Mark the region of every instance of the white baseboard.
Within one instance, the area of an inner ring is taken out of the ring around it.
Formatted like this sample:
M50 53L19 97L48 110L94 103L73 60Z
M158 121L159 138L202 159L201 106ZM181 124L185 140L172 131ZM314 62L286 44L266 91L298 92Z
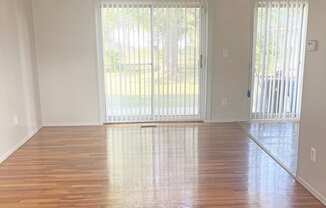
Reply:
M326 206L326 197L324 196L318 191L314 188L305 180L299 176L296 177L296 178L298 182L302 185L315 197L324 205Z
M45 127L70 127L87 126L99 126L104 125L100 122L43 122L42 126Z
M42 128L40 127L39 127L35 129L30 133L23 139L14 146L14 147L9 150L4 154L0 156L0 163L4 162L6 159L16 151L28 141Z
M222 120L222 119L220 120L204 120L205 123L225 123L240 122L245 122L249 120L239 119L226 119Z

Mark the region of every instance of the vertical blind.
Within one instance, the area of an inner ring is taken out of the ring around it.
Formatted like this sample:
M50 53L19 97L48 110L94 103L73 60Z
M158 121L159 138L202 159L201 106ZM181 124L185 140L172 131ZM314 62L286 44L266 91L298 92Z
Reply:
M252 98L251 115L253 119L299 119L300 114L303 72L304 64L305 46L307 19L308 4L306 0L259 0L256 5L254 40L255 41L253 58L254 66L252 76Z
M102 27L104 74L106 98L106 122L143 121L189 119L198 119L200 115L201 100L199 98L202 91L201 86L203 81L202 74L202 62L201 58L203 53L202 36L203 27L202 18L202 9L204 5L202 1L166 1L159 0L155 1L122 1L116 2L106 1L101 3L101 15Z

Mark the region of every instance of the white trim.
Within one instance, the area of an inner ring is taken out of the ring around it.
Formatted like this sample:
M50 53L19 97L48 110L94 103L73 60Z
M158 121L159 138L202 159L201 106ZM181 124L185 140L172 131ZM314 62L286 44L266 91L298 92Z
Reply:
M254 74L256 62L256 42L257 36L256 32L257 24L257 8L255 2L252 6L251 12L251 22L252 20L250 27L251 27L250 46L250 61L249 68L250 66L249 73L249 88L250 92L249 103L249 109L248 116L251 120L252 118L252 109L254 88Z
M70 127L87 126L101 126L105 123L97 122L44 122L43 125L43 127Z
M302 77L300 80L300 86L298 87L298 91L300 91L299 98L297 102L297 110L299 120L301 117L302 96L304 81L305 67L306 59L306 55L308 51L306 49L306 45L305 43L304 46L302 49L303 50L301 55L302 57L302 63L300 63L300 67L303 69L299 71L302 74L298 75ZM304 1L307 3L304 11L306 14L304 17L304 27L302 37L303 35L303 41L306 43L307 41L307 37L309 21L309 11L310 5L308 0Z
M208 69L209 69L208 64L208 42L207 44L208 38L208 18L207 5L204 5L200 10L200 42L200 48L201 52L202 60L202 65L199 72L200 74L200 90L199 95L200 93L199 100L200 98L199 105L199 111L200 117L203 121L209 117L208 114L211 114L210 107L209 109L208 103L211 102L211 97L209 92L211 89L211 83L209 82L208 75L209 74Z
M127 4L138 5L145 6L143 5L154 6L158 6L165 5L163 6L169 5L167 6L184 5L188 5L192 7L199 7L205 4L206 2L206 0L98 0L102 5L119 4Z
M316 198L324 205L326 206L326 196L324 196L317 190L306 181L306 180L299 176L297 176L296 179L301 185L305 188Z
M103 50L102 46L103 40L103 35L101 27L102 27L101 14L101 6L100 1L97 1L94 10L95 8L95 25L96 33L95 31L96 38L96 42L97 62L97 83L98 91L97 89L98 96L98 100L99 110L98 115L99 123L104 125L105 121L106 110L105 95L104 71L103 54Z
M104 65L103 60L104 60L103 41L103 33L101 12L101 8L106 4L113 4L115 3L120 6L121 5L127 3L135 4L140 3L140 5L144 6L144 1L122 1L96 0L96 32L97 54L97 73L98 89L99 111L99 123L102 124L109 122L107 115L106 93ZM197 55L203 55L203 67L199 69L200 77L200 84L199 107L199 116L200 120L206 119L208 117L207 114L211 115L211 108L208 112L208 105L211 101L211 96L208 92L208 88L210 88L211 83L208 82L207 51L207 45L208 35L207 31L208 27L207 3L206 0L199 0L187 1L183 0L179 2L185 2L185 6L192 2L197 2L200 9L200 20L201 26L200 31L200 54ZM166 5L165 1L150 0L148 1L145 0L145 3L149 3L151 9L155 3L163 3ZM197 119L197 115L192 115L192 120ZM153 118L148 121L156 121ZM150 46L153 47L153 42ZM170 1L173 2L175 5L175 1ZM153 58L153 54L151 57ZM151 103L153 104L153 100Z
M16 144L4 154L0 156L0 164L10 157L14 152L15 152L27 142L36 134L38 133L38 131L42 128L40 127L37 128L31 131L31 133L30 133L24 138Z
M168 123L200 123L204 123L206 122L198 119L184 119L182 120L159 120L141 121L125 121L107 122L103 124L105 125L128 124L144 124L159 123L157 124L163 123L161 124Z
M294 119L289 118L283 119L277 119L277 120L269 118L265 119L259 118L261 119L250 119L250 121L255 122L275 122L273 123L282 122L300 122L300 119L292 118Z
M238 118L229 118L225 119L218 119L208 120L204 120L204 123L233 123L244 122L248 122L248 119Z

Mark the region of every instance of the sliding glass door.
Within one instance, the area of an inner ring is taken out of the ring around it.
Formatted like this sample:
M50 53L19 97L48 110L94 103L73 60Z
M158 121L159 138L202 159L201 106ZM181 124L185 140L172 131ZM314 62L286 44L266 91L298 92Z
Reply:
M253 61L251 103L251 115L252 119L299 119L300 115L302 86L305 50L305 45L307 21L308 5L306 0L259 0L256 4L255 14L254 46Z
M203 64L203 33L204 29L202 9L202 3L198 1L158 1L154 3L136 1L132 3L101 3L101 10L104 74L106 101L106 122L180 120L199 120L201 111L204 103L200 98L204 92L205 86Z

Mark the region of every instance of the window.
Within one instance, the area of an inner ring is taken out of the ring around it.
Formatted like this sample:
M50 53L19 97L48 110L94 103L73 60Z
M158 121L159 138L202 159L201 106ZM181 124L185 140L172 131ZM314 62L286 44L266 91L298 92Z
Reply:
M303 72L304 64L305 46L307 19L307 9L308 5L305 0L271 1L257 1L256 12L254 38L254 49L253 60L254 66L252 76L252 92L251 115L252 119L299 119L300 115Z
M203 41L204 28L203 19L203 4L199 1L157 1L163 3L135 2L133 3L101 3L101 9L104 73L106 100L106 122L135 121L148 121L200 119L200 113L204 103L200 98L204 92L203 81L203 50L204 46Z

